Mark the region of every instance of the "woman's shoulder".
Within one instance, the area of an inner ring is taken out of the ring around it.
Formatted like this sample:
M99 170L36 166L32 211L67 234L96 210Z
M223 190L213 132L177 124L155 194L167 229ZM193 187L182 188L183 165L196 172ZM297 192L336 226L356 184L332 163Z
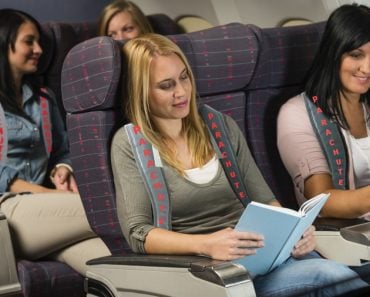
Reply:
M278 123L281 123L281 121L285 121L292 122L301 121L301 120L305 122L306 116L308 121L309 120L307 110L305 104L304 93L301 93L289 99L281 106L279 111L278 114Z
M305 107L304 98L304 93L301 93L287 100L281 107L280 112L288 110L295 110L295 112L298 108L299 110L306 109Z
M125 125L117 129L113 136L112 141L112 146L120 146L120 147L124 145L128 144L129 141L128 138L127 134L125 130Z

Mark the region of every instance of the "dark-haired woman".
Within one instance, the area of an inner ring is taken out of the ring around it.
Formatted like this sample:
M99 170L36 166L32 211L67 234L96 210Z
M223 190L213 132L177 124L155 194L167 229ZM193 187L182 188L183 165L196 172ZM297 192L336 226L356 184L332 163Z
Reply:
M12 9L0 9L0 211L6 215L12 233L17 256L29 259L36 259L53 254L53 256L66 262L81 273L85 273L85 265L84 261L92 257L110 254L107 249L91 230L87 221L72 172L67 143L67 138L61 117L52 93L38 84L34 78L42 51L40 44L41 29L39 23L31 16L21 11ZM95 247L95 251L86 257L82 251L86 245ZM53 187L45 186L50 177ZM75 242L80 243L72 247Z
M367 217L370 210L370 113L369 105L370 101L370 9L363 5L352 4L339 7L331 14L326 24L321 43L308 75L304 93L292 98L282 106L278 118L278 145L282 159L292 178L295 187L297 200L301 203L321 192L331 192L330 197L323 209L322 216L328 217L345 218ZM317 126L325 129L313 129Z

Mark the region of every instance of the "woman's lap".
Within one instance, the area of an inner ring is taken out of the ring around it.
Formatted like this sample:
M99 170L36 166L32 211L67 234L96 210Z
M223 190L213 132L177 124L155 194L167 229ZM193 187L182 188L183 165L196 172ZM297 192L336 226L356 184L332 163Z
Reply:
M348 267L339 263L321 258L312 252L308 257L301 259L290 258L282 265L268 274L254 278L254 285L258 296L270 296L268 297L305 295L310 296L335 296L368 286L365 282L359 278L357 273L353 271Z
M56 251L73 243L81 240L95 236L88 223L80 198L77 194L59 193L45 193L41 194L16 195L3 201L0 209L6 215L12 234L16 251L18 255L30 259L36 259Z

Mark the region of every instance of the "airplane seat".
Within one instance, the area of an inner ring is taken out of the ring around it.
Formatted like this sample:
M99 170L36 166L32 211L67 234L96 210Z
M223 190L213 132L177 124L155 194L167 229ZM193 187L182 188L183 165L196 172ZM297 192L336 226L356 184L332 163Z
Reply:
M215 26L205 19L199 16L195 15L182 15L178 17L175 20L179 27L181 28L184 33L187 33L199 31L207 29L214 27Z
M97 23L93 22L78 22L74 23L52 22L43 23L43 26L49 28L52 33L52 38L54 51L52 57L52 59L49 66L43 74L44 80L44 84L50 88L55 94L57 103L61 112L63 120L64 119L66 114L62 103L60 82L62 65L65 57L69 50L75 45L85 40L97 36Z
M75 175L88 219L93 229L104 240L114 256L91 260L85 286L88 296L123 296L127 292L142 296L226 296L240 296L240 292L248 296L254 296L255 292L247 271L236 267L229 262L213 261L200 257L137 255L132 253L122 235L116 211L115 194L109 157L111 136L125 121L120 106L120 66L126 62L121 59L120 44L107 37L100 37L84 41L71 49L64 61L62 75L62 96L67 115L67 126ZM193 70L201 101L233 117L244 133L257 163L266 179L283 205L290 206L295 202L293 191L289 189L290 177L283 175L284 169L276 149L276 118L279 107L286 100L301 90L303 77L312 59L324 25L318 24L299 27L262 29L255 26L234 23L196 32L169 36L185 53ZM225 286L224 274L215 272L220 269L229 271L228 275L238 275L244 288L237 285ZM289 193L293 196L279 196L279 193Z
M76 179L89 222L93 229L104 241L114 256L94 260L89 262L90 267L85 286L89 296L110 296L123 296L128 292L142 296L255 296L253 285L248 273L243 267L225 261L216 261L203 257L140 255L132 254L122 234L116 211L115 192L109 158L110 142L114 133L125 121L121 108L119 92L121 67L121 50L118 43L107 37L97 37L80 43L71 49L64 62L61 81L63 102L67 113L67 124L72 160ZM236 91L247 84L255 64L249 60L249 53L256 59L253 36L241 23L211 29L203 34L193 33L188 36L180 34L170 36L184 51L193 67L199 89L205 101L214 105L218 100L222 100L219 106L239 118L239 122L243 121L243 112L232 112L238 109L238 100L243 101L244 96ZM239 69L243 74L236 75L230 70ZM198 53L203 53L203 57L197 60ZM251 49L244 49L246 45ZM243 38L246 33L250 34Z
M156 13L158 14L153 14L147 15L147 17L152 27L154 32L159 34L166 35L173 35L182 33L181 29L174 20L167 15L162 13Z
M89 21L87 22L73 22L69 23L63 22L54 22L50 21L43 24L42 25L48 33L47 37L49 40L48 46L51 46L52 50L48 48L44 48L44 52L48 52L48 67L42 71L42 77L44 84L50 88L55 94L58 105L62 114L63 119L65 119L66 114L61 97L61 87L60 85L62 65L65 57L69 50L75 45L83 41L97 36L98 28L98 22ZM181 31L173 19L164 14L152 14L147 16L155 32L166 35L173 34L179 34Z
M180 47L186 56L193 70L200 102L207 104L216 109L232 117L237 123L244 134L246 130L245 116L246 102L246 95L243 91L243 88L247 87L254 74L255 67L258 59L259 45L254 33L244 25L237 23L226 24L228 25L217 26L209 29L168 37Z
M306 25L314 23L313 21L306 18L298 17L291 17L289 18L285 18L278 22L277 27L298 26L305 25Z
M246 116L247 126L246 137L257 164L270 187L282 205L294 209L298 208L291 179L280 158L276 142L276 123L277 115L281 105L288 99L302 91L304 76L311 64L320 39L320 35L324 24L319 24L296 27L274 28L267 28L261 29L252 25L248 25L256 34L260 44L260 50L256 70L252 79L246 90L247 94L247 101Z

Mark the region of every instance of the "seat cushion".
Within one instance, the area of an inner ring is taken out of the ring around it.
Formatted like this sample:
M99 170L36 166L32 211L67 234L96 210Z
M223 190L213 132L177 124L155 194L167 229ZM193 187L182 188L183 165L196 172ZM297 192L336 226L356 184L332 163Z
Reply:
M80 297L85 296L83 284L83 277L78 273L67 265L66 264L54 261L34 261L20 260L17 264L18 273L24 297Z

